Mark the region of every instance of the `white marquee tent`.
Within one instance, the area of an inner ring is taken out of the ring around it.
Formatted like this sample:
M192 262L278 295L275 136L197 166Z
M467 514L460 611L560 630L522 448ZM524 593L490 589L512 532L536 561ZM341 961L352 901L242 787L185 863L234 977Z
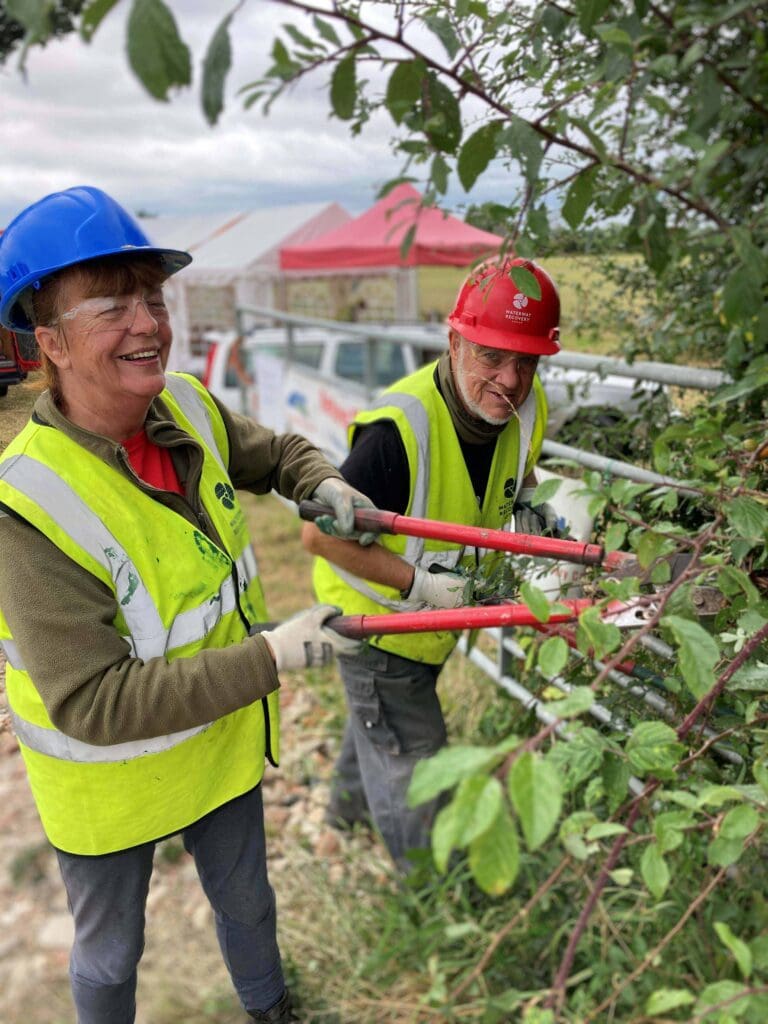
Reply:
M279 283L284 276L279 264L279 250L286 245L298 245L311 241L349 220L351 216L337 203L313 203L271 207L241 212L179 216L163 215L142 219L142 225L152 241L159 245L187 250L193 255L193 262L171 279L166 287L166 297L171 311L175 340L169 368L200 371L205 357L204 331L234 329L236 306L253 305L275 308L279 307Z

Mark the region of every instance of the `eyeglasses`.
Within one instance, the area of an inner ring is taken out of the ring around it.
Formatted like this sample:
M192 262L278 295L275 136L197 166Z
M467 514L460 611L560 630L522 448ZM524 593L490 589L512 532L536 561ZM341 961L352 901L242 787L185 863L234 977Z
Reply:
M58 316L49 326L55 327L64 321L70 321L79 316L83 320L84 330L92 332L101 332L128 329L134 322L138 306L142 305L149 316L158 323L169 320L169 314L161 292L154 292L149 295L138 294L124 295L114 297L100 296L86 299Z
M535 355L523 355L492 348L485 348L470 342L469 347L474 360L484 368L491 371L501 371L514 363L516 372L522 376L529 376L534 374L538 365L539 357Z

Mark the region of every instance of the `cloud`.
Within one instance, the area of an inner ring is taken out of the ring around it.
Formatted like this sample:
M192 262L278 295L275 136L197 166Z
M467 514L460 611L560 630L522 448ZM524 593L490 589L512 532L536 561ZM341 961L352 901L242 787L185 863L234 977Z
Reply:
M0 128L5 143L0 169L0 226L26 205L49 192L79 184L91 184L105 189L130 209L164 213L227 211L297 202L337 200L355 214L373 203L379 186L400 172L401 160L391 149L392 124L386 114L375 115L361 135L351 138L346 124L330 117L325 72L308 77L276 102L267 118L255 107L245 111L238 88L263 74L269 63L268 49L279 25L295 16L278 5L261 1L243 6L231 28L234 55L226 106L219 124L212 128L203 119L196 85L163 104L148 96L129 68L125 52L125 3L112 10L88 46L75 35L29 51L26 79L18 73L15 55L0 70ZM196 80L204 49L222 14L204 0L187 0L175 6L181 11L180 30L194 52ZM508 178L504 173L489 177L485 197L507 202ZM453 199L468 201L459 190Z

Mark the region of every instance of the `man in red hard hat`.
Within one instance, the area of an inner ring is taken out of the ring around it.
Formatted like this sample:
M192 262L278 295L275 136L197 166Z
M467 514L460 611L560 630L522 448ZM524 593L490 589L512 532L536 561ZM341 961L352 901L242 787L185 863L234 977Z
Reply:
M465 280L449 318L448 351L437 361L396 382L367 410L359 414L349 428L351 451L341 468L344 478L380 508L411 516L540 534L557 530L557 517L551 506L530 503L537 483L534 468L540 454L547 416L544 392L536 374L539 358L559 351L559 299L554 283L543 269L531 261L516 259L482 266ZM415 765L445 745L446 729L436 690L439 673L458 640L456 633L388 635L372 639L361 653L337 658L350 711L336 768L326 820L343 827L372 821L380 832L396 864L406 872L411 865L409 850L428 847L438 800L409 809L405 798ZM341 606L346 614L379 614L421 607L455 608L472 599L471 573L491 571L498 554L421 538L385 535L366 549L321 531L322 521L303 526L304 546L316 556L314 584L319 599ZM521 291L510 274L517 266L528 272L529 292L539 291L538 299Z

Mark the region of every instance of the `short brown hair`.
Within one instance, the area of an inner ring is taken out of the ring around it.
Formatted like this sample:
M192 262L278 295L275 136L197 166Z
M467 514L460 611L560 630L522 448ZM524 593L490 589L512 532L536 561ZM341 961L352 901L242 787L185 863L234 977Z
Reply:
M82 289L86 298L109 295L124 295L143 290L153 290L159 288L169 277L157 256L153 254L129 255L120 254L115 256L97 258L67 267L44 279L39 288L32 292L27 311L34 326L48 326L54 323L64 310L60 307L67 285L75 284ZM41 368L55 404L63 409L63 398L56 368L41 349L40 354Z

